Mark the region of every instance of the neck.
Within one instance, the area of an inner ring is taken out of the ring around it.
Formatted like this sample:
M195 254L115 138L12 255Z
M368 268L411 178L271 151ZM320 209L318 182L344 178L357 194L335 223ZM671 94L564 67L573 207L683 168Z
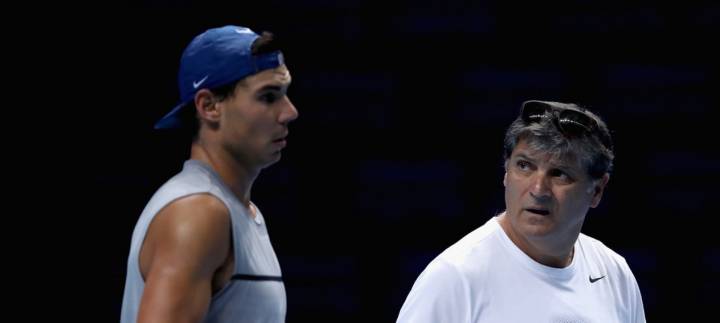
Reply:
M572 239L554 239L554 237L527 237L516 232L513 228L507 215L504 212L498 219L500 226L514 244L522 251L532 259L539 263L550 267L559 268L563 268L570 265L574 256L574 244L577 239L577 235Z
M216 172L222 180L245 206L250 207L250 195L252 186L261 169L255 169L241 163L226 151L219 149L213 149L199 139L192 143L190 158L204 162Z

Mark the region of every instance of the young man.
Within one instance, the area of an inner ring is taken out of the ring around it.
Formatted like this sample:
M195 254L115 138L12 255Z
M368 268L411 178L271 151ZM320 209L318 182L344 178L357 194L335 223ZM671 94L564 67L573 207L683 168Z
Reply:
M599 204L612 167L613 155L611 139L605 123L594 114L573 104L527 100L523 105L521 114L507 130L505 140L505 174L504 178L506 210L463 238L434 259L417 279L400 312L397 322L604 322L645 323L643 306L637 282L624 259L597 240L580 233L587 211Z
M156 128L190 127L195 133L191 145L191 154L182 171L167 182L154 194L142 213L133 232L123 301L121 322L284 322L286 309L285 291L277 258L270 242L263 215L251 201L252 185L262 169L278 161L286 144L289 123L298 117L298 112L286 95L291 78L280 51L274 48L271 33L257 34L248 28L236 26L226 26L208 30L194 38L182 55L179 72L181 103L156 124Z

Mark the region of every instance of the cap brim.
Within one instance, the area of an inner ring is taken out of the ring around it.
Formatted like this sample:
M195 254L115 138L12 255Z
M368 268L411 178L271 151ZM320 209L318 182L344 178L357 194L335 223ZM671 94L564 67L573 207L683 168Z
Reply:
M182 119L181 121L180 114L182 109L185 105L185 103L181 103L175 107L168 113L158 121L156 123L154 126L154 129L174 129L183 127Z

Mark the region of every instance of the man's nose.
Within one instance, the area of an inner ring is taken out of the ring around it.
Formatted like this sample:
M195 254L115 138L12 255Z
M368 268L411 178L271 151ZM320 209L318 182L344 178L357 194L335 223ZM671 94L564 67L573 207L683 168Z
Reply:
M285 124L286 124L298 118L299 114L298 110L296 108L290 100L286 96L286 105L283 109L279 116L279 122Z
M533 177L530 189L530 194L535 198L539 200L548 199L551 195L551 187L550 181L548 176L542 173L538 173Z

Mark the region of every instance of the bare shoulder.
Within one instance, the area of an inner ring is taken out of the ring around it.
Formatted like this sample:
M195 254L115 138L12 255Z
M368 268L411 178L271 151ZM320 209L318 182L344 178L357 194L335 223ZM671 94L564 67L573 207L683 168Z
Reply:
M222 266L230 253L230 218L228 208L217 198L208 194L199 194L177 199L158 212L149 227L140 254L140 268L146 283L142 298L138 316L138 322L172 322L199 321L207 310L210 300L214 273Z
M171 265L176 268L199 266L194 268L185 268L191 271L213 271L223 263L229 251L230 245L230 219L229 212L225 204L216 197L209 194L195 194L178 199L170 203L157 214L148 229L141 256L141 267L144 273L156 264Z
M157 214L155 221L169 225L168 229L178 229L180 234L185 233L204 233L204 230L213 230L220 226L229 226L230 222L229 211L223 202L215 196L208 194L194 194L176 200L170 203Z

